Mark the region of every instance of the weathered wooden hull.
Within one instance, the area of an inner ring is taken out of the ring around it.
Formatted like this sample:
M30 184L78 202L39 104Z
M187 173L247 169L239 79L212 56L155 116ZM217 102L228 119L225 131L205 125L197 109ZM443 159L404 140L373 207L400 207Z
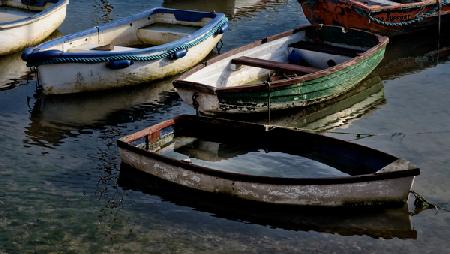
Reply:
M437 30L439 19L439 7L436 1L426 1L408 4L397 4L396 6L378 5L368 6L359 1L355 0L348 1L342 0L333 1L329 0L299 0L302 6L304 14L311 23L315 24L338 25L347 28L355 28L365 30L388 36L393 36L412 33L427 29L434 28ZM443 1L440 13L442 23L448 23L449 20L450 6Z
M55 4L55 7L50 7L46 10L27 19L19 20L16 22L0 23L0 55L4 55L19 51L25 48L39 43L52 34L63 22L66 16L66 10L69 0L65 0Z
M178 79L173 82L181 98L188 104L198 104L198 110L205 115L258 113L263 112L288 109L308 106L338 97L354 87L371 73L383 58L388 40L389 39L373 36L372 40L379 40L377 45L360 55L345 62L314 73L292 78L278 80L269 84L260 83L256 85L246 85L221 88L214 88L209 84L196 80L197 76L196 72L203 71L204 66L198 67L184 74ZM208 68L217 65L215 72L221 72L224 77L230 74L224 73L227 69L226 60L236 55L244 54L265 44L266 47L279 49L285 47L294 40L284 39L294 35L289 35L292 31L273 36L269 40L261 40L226 53L207 62ZM322 29L329 29L341 36L345 38L342 31L338 32L329 26ZM253 71L250 75L258 75L262 72ZM280 44L269 45L278 41L282 41ZM363 37L365 33L358 31L359 35ZM244 77L248 72L241 71ZM269 49L265 54L272 54Z
M392 202L402 202L406 200L415 176L420 172L407 162L389 156L390 163L374 174L367 174L358 176L314 179L305 179L283 178L246 175L210 169L175 160L158 154L132 144L140 139L146 139L152 142L158 142L161 130L168 127L174 127L176 133L176 123L186 120L191 122L197 129L189 132L206 132L207 127L213 131L224 131L221 135L231 137L238 129L243 131L242 135L250 136L264 130L265 126L223 120L184 116L168 121L120 139L118 143L121 158L123 162L149 174L170 182L194 189L208 192L221 193L248 200L252 200L266 203L317 206L336 206L361 204L365 205ZM317 137L309 137L326 140L327 144L326 149L333 149L341 146L345 149L352 149L345 152L360 150L359 156L379 156L386 159L388 155L355 144L351 144L315 134L304 134L300 135L316 135ZM276 128L278 130L270 129L272 133L279 131L280 135L296 139L298 132L286 129Z

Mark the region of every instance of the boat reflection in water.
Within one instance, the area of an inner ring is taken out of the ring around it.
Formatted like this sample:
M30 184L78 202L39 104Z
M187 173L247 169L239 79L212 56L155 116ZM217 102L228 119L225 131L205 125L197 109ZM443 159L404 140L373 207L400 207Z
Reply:
M28 73L28 69L25 62L21 58L21 52L16 53L4 56L0 56L0 90L5 89L12 88L24 81Z
M263 9L282 3L287 2L284 0L211 0L207 1L201 0L164 0L163 7L204 11L212 11L225 13L228 17L233 18L241 16L247 16L256 11Z
M392 207L388 208L359 208L355 207L349 208L313 208L278 205L274 206L227 197L216 193L210 194L182 187L141 172L122 163L118 182L119 186L126 190L140 191L147 194L156 195L167 201L178 205L191 207L199 211L210 213L216 217L290 230L303 231L313 230L318 232L333 233L345 236L356 235L365 235L376 238L385 238L416 239L417 235L416 231L412 228L407 206L399 208Z
M430 32L423 32L419 34L404 36L391 39L387 47L385 57L376 69L376 73L384 80L389 79L393 79L423 70L435 66L439 63L447 60L450 54L450 33L441 33L440 39L435 31Z
M77 95L53 96L42 96L36 101L31 114L31 124L26 128L25 132L34 142L47 141L43 143L58 144L66 136L78 130L101 127L107 125L115 125L132 121L136 121L147 117L150 112L167 110L177 101L178 97L171 83L173 78L163 80L125 89L114 90L102 93L90 93Z
M295 111L275 112L271 114L270 124L288 127L294 127L318 131L325 131L345 125L369 112L385 102L383 84L379 76L372 73L356 87L343 95L322 103L315 104L309 107L301 108ZM263 121L261 118L257 121L261 123L268 123L267 117Z

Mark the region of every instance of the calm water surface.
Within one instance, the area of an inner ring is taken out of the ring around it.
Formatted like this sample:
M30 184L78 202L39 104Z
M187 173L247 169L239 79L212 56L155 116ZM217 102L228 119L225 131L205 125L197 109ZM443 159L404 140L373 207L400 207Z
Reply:
M179 114L192 114L193 110L182 103L168 80L157 82L141 87L102 94L39 99L34 97L35 82L26 82L26 68L17 54L0 58L0 87L13 84L16 88L0 91L0 253L121 253L126 251L152 253L271 253L275 252L312 253L446 253L450 247L450 188L450 63L444 51L440 51L440 60L436 59L437 39L432 33L399 40L391 44L384 62L360 87L338 103L317 108L312 112L303 111L273 120L284 124L324 130L330 135L379 149L407 159L418 165L422 170L414 185L414 190L431 202L440 206L440 210L425 210L410 217L407 211L414 212L413 204L403 208L360 212L342 212L331 210L312 212L302 210L291 213L285 208L270 211L243 204L236 210L228 201L200 202L190 200L196 197L183 192L172 195L146 187L146 182L127 180L126 166L121 174L116 141L118 137ZM230 17L230 28L224 39L226 50L265 36L307 23L297 2L292 0L280 1L260 1L254 9L239 1L223 1L208 8L226 12ZM158 1L81 0L71 1L67 19L58 32L66 34L155 6L183 6L184 0Z

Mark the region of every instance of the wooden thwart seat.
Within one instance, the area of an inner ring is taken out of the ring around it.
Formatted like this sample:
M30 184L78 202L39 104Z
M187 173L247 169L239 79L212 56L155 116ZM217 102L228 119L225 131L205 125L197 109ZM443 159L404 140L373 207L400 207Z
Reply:
M293 64L284 63L273 61L256 58L254 58L243 56L244 57L235 58L231 60L232 64L240 65L244 65L279 71L287 73L306 74L315 72L320 71L320 69Z
M330 45L322 43L315 43L304 41L300 41L289 45L291 47L313 51L326 53L334 55L339 55L351 57L355 57L365 52L364 50L353 49Z

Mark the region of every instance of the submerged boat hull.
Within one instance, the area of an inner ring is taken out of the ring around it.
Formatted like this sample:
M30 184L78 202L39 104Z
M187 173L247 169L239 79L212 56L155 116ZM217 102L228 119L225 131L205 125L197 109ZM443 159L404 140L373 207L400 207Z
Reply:
M201 118L197 120L191 116L183 116L151 127L139 132L120 139L118 143L121 158L123 162L137 169L167 181L202 191L225 194L244 199L267 203L316 206L368 205L406 201L415 176L420 172L407 162L398 159L386 166L375 174L368 174L346 177L306 179L257 176L226 172L197 166L185 161L181 161L160 155L132 144L138 140L143 138L157 143L161 131L165 128L177 125L177 121L192 120L192 124L196 124L196 128L203 129L207 127L220 129L231 133L223 133L226 137L238 129L255 133L265 126L215 119L211 120ZM305 134L309 135L315 135L331 146L336 145L344 149L355 149L365 156L374 152L371 149L315 134ZM277 128L281 135L288 135L294 139L299 135L305 135L292 130ZM385 153L372 156L386 157Z
M389 202L399 202L407 199L409 191L413 183L414 176L405 177L396 179L389 179L367 182L360 182L344 184L314 185L278 185L229 180L230 179L222 179L209 175L194 173L181 167L169 164L132 151L120 148L120 155L123 162L135 168L165 180L191 188L209 192L216 192L228 194L240 198L250 200L259 201L267 203L300 205L311 206L332 206L355 205L371 205Z
M24 20L19 20L18 22L0 23L0 55L4 55L19 51L25 48L39 43L52 34L63 22L66 16L66 11L68 0L61 1L54 7L50 7L50 9Z
M382 35L391 36L413 33L433 27L437 29L439 20L439 7L436 1L426 1L401 5L399 4L390 6L381 4L372 6L362 5L360 1L348 1L340 0L336 1L326 0L299 0L302 6L303 11L308 20L313 24L338 25L348 28L354 28L371 31ZM443 1L440 13L442 23L447 23L449 20L450 6Z

